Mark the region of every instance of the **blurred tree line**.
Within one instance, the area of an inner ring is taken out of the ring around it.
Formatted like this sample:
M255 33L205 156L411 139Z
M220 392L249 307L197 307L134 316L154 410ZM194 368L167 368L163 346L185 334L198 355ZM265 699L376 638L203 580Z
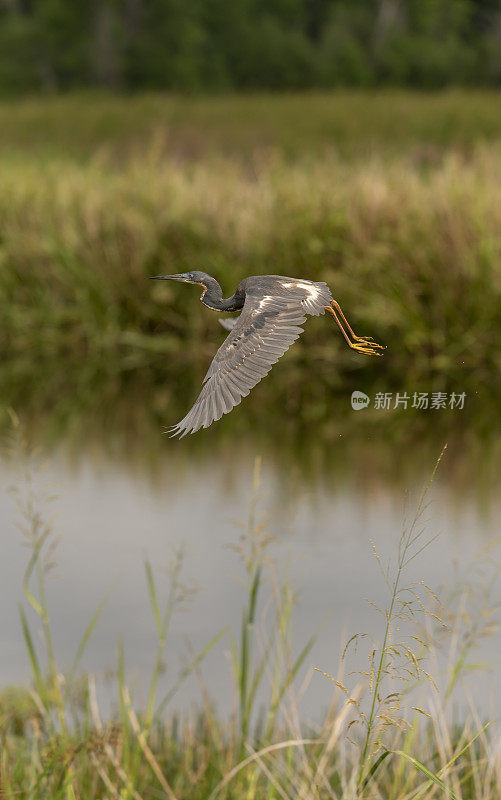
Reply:
M265 88L272 89L296 89L313 87L397 85L430 88L453 84L501 84L501 0L0 0L0 90L3 94L43 89L56 91L85 86L102 86L120 89L169 89L185 91Z

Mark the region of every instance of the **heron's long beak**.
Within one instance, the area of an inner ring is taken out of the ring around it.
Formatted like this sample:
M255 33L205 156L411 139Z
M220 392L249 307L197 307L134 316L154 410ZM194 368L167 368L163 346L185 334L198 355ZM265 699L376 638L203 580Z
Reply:
M188 282L187 277L181 274L173 274L175 275L161 276L163 275L149 277L151 278L148 279L157 280L173 280L177 281Z

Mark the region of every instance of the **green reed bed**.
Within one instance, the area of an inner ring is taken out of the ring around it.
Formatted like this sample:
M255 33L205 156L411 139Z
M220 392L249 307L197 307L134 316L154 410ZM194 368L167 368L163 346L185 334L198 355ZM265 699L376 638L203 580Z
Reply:
M144 152L145 141L154 136L162 150L184 160L199 160L215 154L230 155L252 164L254 152L275 149L292 159L311 153L333 151L345 158L355 158L369 154L411 153L416 162L432 163L451 147L468 154L479 141L492 142L501 138L501 99L498 91L457 89L433 92L341 90L333 92L286 93L253 93L237 95L183 96L150 92L130 96L92 92L0 102L0 149L13 153L59 156L63 154L86 160L98 151L102 155L111 154L117 161Z
M33 457L28 457L15 416L11 451L20 472L15 493L22 533L30 552L24 580L25 601L20 607L22 628L32 670L32 687L3 689L0 695L0 792L4 798L54 799L153 798L212 800L219 798L331 800L412 800L448 797L458 800L492 800L501 790L499 740L487 721L477 719L474 707L461 725L455 724L450 711L452 688L460 686L463 674L479 668L472 656L478 640L494 633L500 606L485 589L496 573L492 551L483 555L482 569L470 569L468 579L442 603L424 582L412 580L413 561L422 549L432 545L426 524L428 484L395 543L395 568L389 569L375 551L374 569L380 568L388 589L388 606L377 613L370 638L359 633L349 639L335 675L311 663L310 649L321 628L297 652L292 645L293 591L270 554L271 536L259 510L259 460L255 462L253 495L248 518L235 545L244 571L241 631L207 632L207 644L172 682L167 695L160 697L157 683L164 659L168 659L171 618L186 597L181 556L175 557L170 576L161 578L146 562L146 582L158 636L151 649L152 675L145 705L138 707L127 684L127 666L121 646L118 651L116 716L102 718L94 676L81 673L81 658L101 612L98 608L83 635L72 666L63 676L57 663L47 591L55 555L55 532L48 521L51 499L42 497L33 476ZM231 646L233 674L228 674L228 690L236 699L235 713L230 720L220 719L203 678L203 659L210 650L225 662L222 646ZM197 711L182 717L171 714L169 704L183 680L195 671L200 676L201 698ZM306 681L320 680L325 684L326 712L323 719L311 724L301 699ZM453 655L444 672L434 658L443 647ZM168 581L166 605L159 603L159 580ZM365 655L354 661L354 645Z
M217 276L228 294L244 275L271 272L326 280L357 330L389 345L382 360L353 356L329 321L314 321L290 355L279 383L267 382L275 401L292 400L305 390L302 406L307 410L310 390L301 383L306 355L324 387L325 401L337 393L350 374L382 379L387 390L428 383L428 389L456 388L473 393L499 370L501 211L501 149L479 146L469 160L452 152L426 171L399 157L384 165L376 159L347 164L332 155L288 164L278 154L248 168L222 158L187 165L170 160L150 142L142 155L116 167L97 158L86 164L55 158L42 162L2 158L0 173L0 341L2 398L13 403L28 395L40 407L57 399L71 386L92 394L98 384L139 375L154 385L161 382L163 394L159 401L185 404L222 335L216 317L200 307L196 290L147 282L147 276L201 267Z
M235 434L262 433L261 447L290 452L290 444L316 449L310 460L322 469L331 450L322 444L337 442L333 460L341 465L360 442L383 440L379 461L398 462L387 443L412 447L416 461L429 462L430 451L418 456L417 449L426 441L434 445L437 418L451 445L481 472L491 462L499 369L501 241L501 117L497 93L459 91L434 94L344 92L307 95L185 98L150 94L131 97L81 95L0 103L0 396L2 406L12 406L49 441L106 441L107 447L148 457L167 443L158 431L182 418L198 393L209 362L224 335L215 315L199 304L197 289L150 282L146 276L198 267L216 275L228 295L244 275L272 272L328 281L356 331L388 345L384 358L373 359L350 352L330 319L309 319L302 337L238 410L189 443L195 449L219 435L230 447ZM467 403L463 412L367 411L355 416L348 402L354 388L374 397L377 391L467 392Z

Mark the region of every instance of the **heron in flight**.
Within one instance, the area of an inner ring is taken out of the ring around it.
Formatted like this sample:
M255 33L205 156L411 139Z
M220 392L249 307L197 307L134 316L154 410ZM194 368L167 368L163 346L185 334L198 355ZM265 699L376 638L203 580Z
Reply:
M207 427L233 409L269 371L304 330L300 327L306 320L306 315L321 315L327 311L334 318L350 348L365 355L382 355L381 350L385 348L369 337L358 337L352 330L338 303L334 300L326 283L275 275L252 276L244 279L230 298L223 299L221 286L214 278L202 271L191 271L186 273L164 276L154 276L152 280L171 280L200 285L203 289L200 299L209 309L226 312L242 311L237 318L220 319L220 323L230 332L218 350L204 379L202 390L190 411L177 425L170 427L171 435L181 437Z

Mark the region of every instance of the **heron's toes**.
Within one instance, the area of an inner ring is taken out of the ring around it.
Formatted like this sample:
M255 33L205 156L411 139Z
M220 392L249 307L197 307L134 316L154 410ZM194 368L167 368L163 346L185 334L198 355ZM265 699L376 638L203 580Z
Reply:
M378 356L384 355L376 349L375 350L376 346L381 347L381 346L367 342L363 344L356 342L350 345L351 348L362 354Z
M355 337L355 342L362 344L364 346L366 345L373 348L382 349L386 349L387 346L381 345L374 340L372 336L360 337Z

